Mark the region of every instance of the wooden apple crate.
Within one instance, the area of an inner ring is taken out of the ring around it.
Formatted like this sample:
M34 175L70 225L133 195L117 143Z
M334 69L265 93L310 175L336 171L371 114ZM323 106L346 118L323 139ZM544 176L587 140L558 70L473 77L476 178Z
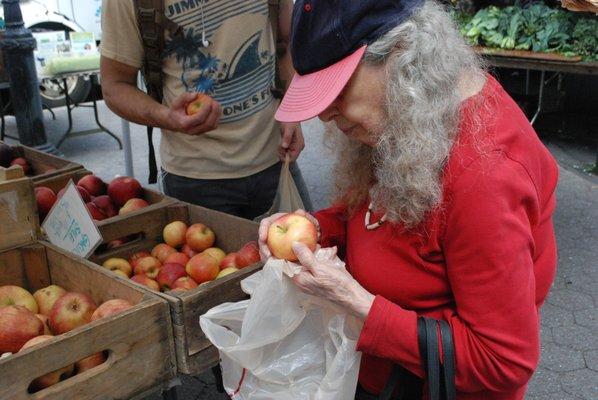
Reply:
M20 145L11 146L15 157L24 157L30 164L32 168L32 173L29 177L35 182L51 177L57 176L65 173L84 168L81 164L75 163L59 157L33 149L29 147ZM24 176L22 168L15 166L7 168L0 167L0 181L19 178Z
M163 227L173 221L180 220L190 224L200 222L208 226L215 232L216 238L215 246L222 248L226 252L238 251L247 241L257 240L258 232L258 224L251 221L208 209L184 203L178 203L143 214L133 216L125 220L99 226L103 238L106 242L125 235L140 234L141 239L93 256L92 260L100 264L107 259L113 257L127 258L135 252L143 250L149 251L157 244L163 242L162 235ZM172 316L175 346L177 354L178 371L185 374L196 375L219 362L218 352L204 335L199 325L199 317L214 306L227 302L235 302L248 298L240 287L240 281L263 267L263 262L258 262L232 274L184 292L157 293L169 302ZM116 280L122 278L115 276Z
M154 209L163 207L169 204L176 202L176 200L160 192L143 187L143 197L150 205L142 209L133 212L124 216L116 216L97 222L98 226L109 224L116 221L126 219L129 215L133 215L148 212ZM79 169L81 170L72 171L61 175L48 178L34 182L34 187L44 186L50 188L56 193L66 186L71 179L75 183L84 176L94 173L85 169Z
M135 305L122 313L95 321L49 340L43 344L0 359L0 399L20 400L109 399L128 399L143 395L155 388L168 386L177 373L171 321L167 302L151 293L125 280L115 280L110 272L86 260L73 256L48 243L35 240L38 228L37 220L34 216L33 190L29 178L0 183L0 285L18 285L32 292L54 283L70 291L82 292L91 296L97 304L112 298L121 298L129 301ZM102 364L35 393L28 393L28 387L33 379L84 358L99 351L108 351L108 360ZM18 202L16 209L12 208L15 198ZM10 224L10 231L1 228Z

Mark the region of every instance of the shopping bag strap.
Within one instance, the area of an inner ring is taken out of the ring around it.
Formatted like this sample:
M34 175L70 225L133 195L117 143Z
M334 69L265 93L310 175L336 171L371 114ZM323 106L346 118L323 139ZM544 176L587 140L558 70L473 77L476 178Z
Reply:
M443 373L443 380L444 398L447 400L456 400L455 373L455 355L452 331L449 324L445 321L439 319L438 323L440 327L441 333L443 357L442 369Z

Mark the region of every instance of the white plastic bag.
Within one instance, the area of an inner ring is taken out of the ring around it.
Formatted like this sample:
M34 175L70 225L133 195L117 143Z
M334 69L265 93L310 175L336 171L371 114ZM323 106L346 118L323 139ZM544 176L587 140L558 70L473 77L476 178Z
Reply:
M211 342L219 349L225 389L231 398L237 400L306 400L346 400L354 398L361 355L354 350L362 324L353 316L345 314L341 308L330 302L301 292L289 278L300 270L300 265L280 260L269 259L262 270L242 281L241 285L244 291L251 295L251 299L235 303L225 303L215 307L200 317L201 328ZM316 258L323 260L334 260L337 268L345 268L333 249L318 249L315 254Z

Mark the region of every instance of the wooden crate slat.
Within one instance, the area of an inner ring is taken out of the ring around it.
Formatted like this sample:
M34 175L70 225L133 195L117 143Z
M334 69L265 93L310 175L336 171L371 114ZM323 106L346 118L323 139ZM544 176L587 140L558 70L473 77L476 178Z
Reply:
M18 179L6 181L0 183L0 251L9 248L33 242L38 236L39 228L35 203L33 188L31 181L25 177Z

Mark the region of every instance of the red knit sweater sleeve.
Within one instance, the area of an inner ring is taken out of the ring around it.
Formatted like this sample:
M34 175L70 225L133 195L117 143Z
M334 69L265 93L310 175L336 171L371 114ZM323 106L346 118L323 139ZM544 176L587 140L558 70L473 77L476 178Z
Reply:
M346 243L346 207L342 205L338 204L331 207L315 212L314 216L319 222L321 234L320 243L322 247L331 247L336 246L339 248L339 252L343 253Z
M447 203L445 232L442 240L448 277L455 301L455 312L448 312L443 316L451 325L455 344L457 372L456 383L459 391L472 392L483 390L500 391L511 390L527 383L535 369L539 356L539 318L535 303L534 251L533 222L538 220L539 202L536 188L523 166L501 153L493 153L473 162L454 183ZM378 296L366 320L358 342L358 350L380 357L393 359L420 376L424 374L420 366L417 339L417 315Z

